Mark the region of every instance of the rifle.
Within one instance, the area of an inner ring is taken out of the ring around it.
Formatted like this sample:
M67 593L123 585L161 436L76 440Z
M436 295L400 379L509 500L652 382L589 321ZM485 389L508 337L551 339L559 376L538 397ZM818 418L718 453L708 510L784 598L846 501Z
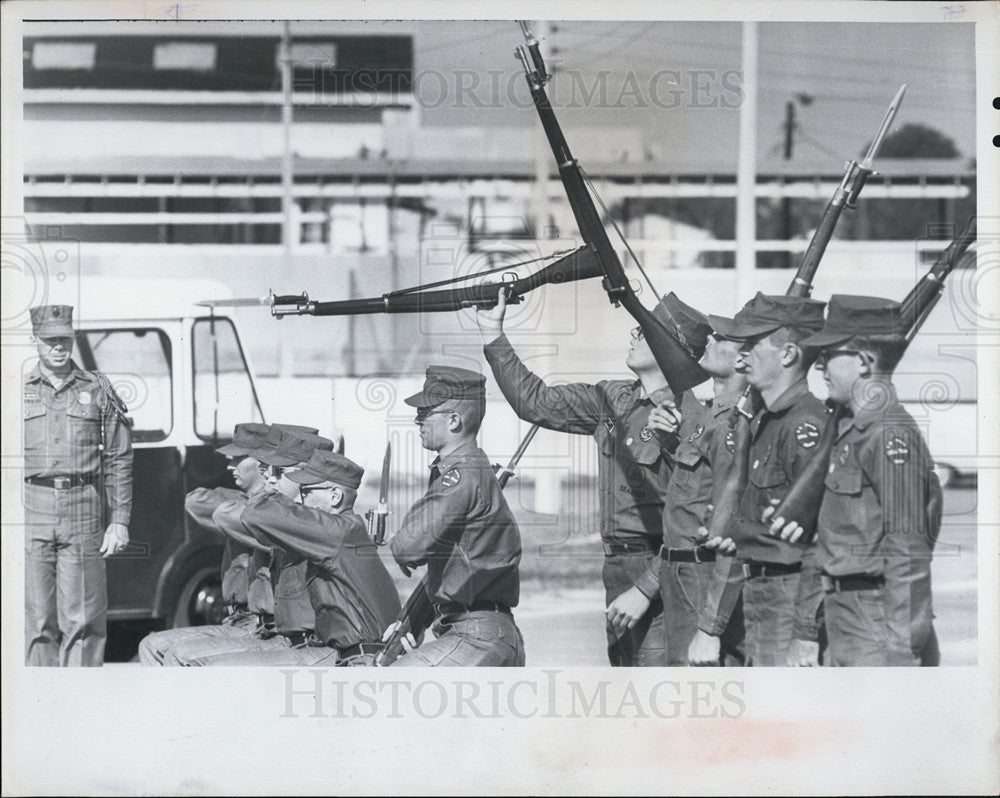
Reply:
M775 509L771 517L772 523L784 527L788 521L794 521L804 529L814 531L825 486L825 480L844 408L840 404L829 403L827 423L821 435L812 458L793 483L784 498ZM901 310L907 345L911 342L940 298L944 288L944 281L976 237L976 220L973 216L964 230L942 253L931 268L902 301Z
M525 264L512 264L477 274L404 289L384 294L380 297L326 302L312 301L305 292L299 295L276 295L272 292L267 300L235 300L227 301L270 305L272 315L279 319L291 315L336 316L388 313L418 313L454 311L472 307L491 308L497 304L498 288L505 286L508 304L520 303L525 294L547 284L557 284L597 277L602 273L591 252L584 248L579 248L561 257L553 263L528 276L498 283L493 282L435 291L427 289L493 273Z
M434 622L435 612L427 591L427 579L425 575L407 599L397 617L397 627L375 659L375 666L382 667L390 665L403 653L402 639L408 634L419 635ZM510 479L514 476L517 465L539 429L539 425L535 424L529 430L519 444L507 466L503 469L498 463L494 467L501 490L505 488Z
M860 164L853 160L847 162L843 179L825 208L822 219L813 236L786 294L791 297L809 297L812 290L812 282L844 207L855 209L858 197L867 179L873 172L873 162L897 112L906 88L905 83L895 95L872 142ZM707 525L710 537L726 537L737 510L748 480L751 437L750 423L754 416L754 406L760 402L752 388L748 386L738 401L730 421L734 444L733 458L717 496L714 509Z
M613 306L622 305L639 324L656 360L675 396L706 380L709 376L701 368L693 351L679 336L677 325L665 326L640 301L631 286L616 252L610 242L579 165L571 153L546 93L545 86L551 76L546 69L539 44L524 21L520 24L526 45L517 47L516 54L522 64L533 102L556 161L561 181L581 235L604 277L602 284Z

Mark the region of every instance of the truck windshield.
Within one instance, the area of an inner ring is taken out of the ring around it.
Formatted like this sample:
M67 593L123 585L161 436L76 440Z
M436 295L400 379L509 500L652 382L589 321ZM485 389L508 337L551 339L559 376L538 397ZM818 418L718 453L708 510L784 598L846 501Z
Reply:
M213 443L222 438L228 438L237 423L263 421L263 416L239 339L234 326L229 319L213 317L197 319L192 328L194 408L194 431L199 438Z
M77 332L76 342L82 368L100 371L110 380L115 390L127 406L132 423L132 442L153 442L165 440L173 427L171 342L164 331L154 328L125 328L127 329L82 330Z

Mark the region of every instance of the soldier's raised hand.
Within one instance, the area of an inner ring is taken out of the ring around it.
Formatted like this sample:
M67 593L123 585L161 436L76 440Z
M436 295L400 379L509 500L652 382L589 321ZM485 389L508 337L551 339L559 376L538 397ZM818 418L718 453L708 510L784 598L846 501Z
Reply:
M682 415L672 400L665 400L651 410L648 419L647 424L661 440L666 436L676 434L682 420Z
M507 304L506 287L501 285L498 289L498 297L497 304L491 309L478 309L476 315L477 322L484 340L488 343L503 333L503 325Z

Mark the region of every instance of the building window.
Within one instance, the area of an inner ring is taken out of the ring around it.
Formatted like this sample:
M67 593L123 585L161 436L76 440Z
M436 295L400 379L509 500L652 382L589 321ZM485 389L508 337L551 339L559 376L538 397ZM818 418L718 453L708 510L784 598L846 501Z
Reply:
M31 55L31 67L36 70L56 69L69 70L93 70L95 65L96 51L96 42L43 41L34 42Z
M313 41L303 42L292 41L290 45L290 56L293 68L311 68L330 69L336 66L337 45L333 42L317 42ZM277 47L276 51L280 60L281 47ZM280 69L280 62L277 67Z
M215 69L216 63L216 45L212 43L180 42L167 42L156 44L153 53L153 65L155 70L178 70L204 72L209 72Z

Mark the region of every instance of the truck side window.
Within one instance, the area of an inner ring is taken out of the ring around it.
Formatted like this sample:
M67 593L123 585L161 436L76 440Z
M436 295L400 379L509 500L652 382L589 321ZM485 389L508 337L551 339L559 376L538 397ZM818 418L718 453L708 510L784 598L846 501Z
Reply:
M192 328L194 411L194 431L199 438L212 442L229 437L236 423L262 422L263 417L240 342L232 321L224 318L202 318L195 321Z
M130 328L128 329L84 330L77 333L77 347L82 368L101 371L111 382L115 390L126 404L132 423L132 442L157 442L167 438L173 426L172 357L171 342L164 331L154 328Z

